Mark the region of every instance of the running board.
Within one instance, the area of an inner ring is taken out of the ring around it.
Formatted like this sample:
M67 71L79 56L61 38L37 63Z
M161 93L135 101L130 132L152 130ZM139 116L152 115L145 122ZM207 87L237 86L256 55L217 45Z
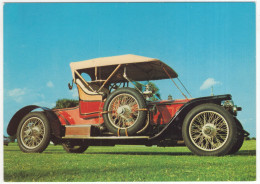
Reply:
M87 137L96 136L98 135L98 131L99 131L95 126L89 125L66 125L65 128L65 137L63 138L74 138L72 137L79 138L83 138Z
M113 140L128 140L143 139L145 140L146 138L148 141L149 137L150 136L90 136L84 135L86 136L82 135L68 135L66 136L61 138L64 139L97 139L102 140L104 139L108 140L106 139Z
M65 136L61 138L64 139L93 139L98 140L96 139L103 140L103 139L110 140L130 140L143 139L141 140L149 139L149 136L112 136L114 135L108 136L100 136L99 131L99 130L96 126L90 125L68 125L66 126L65 127Z

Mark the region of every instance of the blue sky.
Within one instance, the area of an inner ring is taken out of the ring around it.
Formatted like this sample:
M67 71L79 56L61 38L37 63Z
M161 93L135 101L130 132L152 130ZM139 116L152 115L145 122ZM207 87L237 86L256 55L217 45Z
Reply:
M252 137L256 136L256 53L255 42L256 38L255 25L255 3L43 3L6 3L4 7L4 117L4 134L6 135L6 128L13 114L23 106L34 104L53 108L57 99L66 98L78 98L75 90L69 91L67 85L72 79L69 63L84 60L101 57L125 54L135 54L160 59L176 70L180 78L191 93L193 97L209 96L211 92L209 86L213 85L215 95L226 94L232 94L234 102L244 109L238 116L246 130L250 132ZM181 97L175 88L169 86L168 80L158 82L162 96L165 100L170 93L175 98Z

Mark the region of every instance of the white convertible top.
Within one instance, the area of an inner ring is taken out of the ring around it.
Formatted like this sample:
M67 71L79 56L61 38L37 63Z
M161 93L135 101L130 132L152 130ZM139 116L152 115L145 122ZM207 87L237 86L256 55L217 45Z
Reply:
M72 62L70 65L72 72L73 78L75 81L75 71L79 72L80 74L84 72L90 76L93 81L95 78L95 69L97 66L98 74L99 78L105 80L114 70L120 64L127 67L127 76L133 80L137 81L152 80L156 80L170 78L163 69L163 67L167 70L168 74L173 78L179 77L178 75L174 70L164 63L158 59L141 56L129 54L126 55L122 55L109 57L105 57L76 62ZM115 78L114 81L112 77L112 82L121 82L126 79ZM123 66L117 71L123 73Z

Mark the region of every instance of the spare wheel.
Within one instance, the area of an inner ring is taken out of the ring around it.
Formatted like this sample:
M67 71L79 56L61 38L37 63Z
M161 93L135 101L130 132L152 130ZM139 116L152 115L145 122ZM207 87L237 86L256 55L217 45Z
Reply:
M145 123L147 114L147 108L145 100L141 93L139 93L136 89L125 87L127 88L121 88L116 90L110 94L105 102L103 110L104 110L103 114L104 122L108 130L116 135L121 136L133 135L143 127Z

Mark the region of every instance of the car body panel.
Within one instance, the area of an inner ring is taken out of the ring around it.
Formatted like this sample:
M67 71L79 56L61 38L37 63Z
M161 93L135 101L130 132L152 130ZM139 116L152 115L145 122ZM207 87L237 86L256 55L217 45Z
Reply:
M80 114L81 118L89 118L99 116L100 114L103 110L104 102L100 101L86 101L80 100L79 104L80 108Z
M98 124L102 124L99 122L103 122L103 119L101 115L100 115L93 117L85 116L81 116L80 113L79 107L75 107L77 108L58 109L54 110L54 111L57 115L62 125L83 125Z
M191 101L188 99L184 99L180 100L174 100L168 101L170 100L164 101L152 102L147 105L151 108L154 107L154 105L157 110L157 112L156 113L152 112L150 115L150 123L160 125L169 123L169 122L171 119L182 106L189 101Z

